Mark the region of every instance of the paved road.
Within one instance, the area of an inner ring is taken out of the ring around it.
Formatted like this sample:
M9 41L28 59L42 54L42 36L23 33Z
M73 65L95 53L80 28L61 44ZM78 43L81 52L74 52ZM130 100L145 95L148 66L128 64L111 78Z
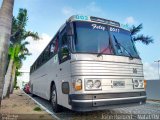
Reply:
M154 102L148 102L144 105L136 106L132 107L118 108L109 110L97 111L82 113L72 111L64 108L64 110L60 113L54 113L52 110L51 106L49 102L39 97L33 97L34 101L35 100L46 108L56 116L56 118L58 118L64 120L99 120L111 118L114 119L115 116L117 119L124 116L125 119L126 117L126 120L129 120L130 118L135 119L140 119L140 117L145 117L151 119L149 120L155 119L160 120L160 103ZM145 116L141 115L140 116L136 114L146 114ZM117 116L120 115L122 116ZM114 114L114 118L113 116Z

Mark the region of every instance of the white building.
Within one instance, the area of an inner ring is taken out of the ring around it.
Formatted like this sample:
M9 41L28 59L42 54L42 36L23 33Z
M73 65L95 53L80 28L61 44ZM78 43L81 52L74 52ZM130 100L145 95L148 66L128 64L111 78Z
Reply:
M22 89L23 88L25 84L29 82L30 76L30 72L28 71L19 71L21 72L21 76L18 76L17 79L17 86L21 87L19 88Z

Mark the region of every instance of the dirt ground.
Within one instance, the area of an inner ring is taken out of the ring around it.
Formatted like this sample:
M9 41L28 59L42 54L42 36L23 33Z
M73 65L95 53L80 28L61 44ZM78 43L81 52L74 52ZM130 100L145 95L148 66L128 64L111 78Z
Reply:
M50 115L45 111L38 106L32 99L27 96L26 96L24 92L20 90L14 90L14 93L10 95L10 98L6 98L2 100L2 105L0 111L1 115L0 113L0 120L2 119L3 120L10 120L8 119L17 120L37 120L35 119L40 120L54 120L51 115Z

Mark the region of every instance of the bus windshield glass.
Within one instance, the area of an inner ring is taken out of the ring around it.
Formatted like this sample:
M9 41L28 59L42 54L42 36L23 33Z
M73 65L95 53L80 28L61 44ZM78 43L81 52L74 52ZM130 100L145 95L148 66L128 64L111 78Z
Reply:
M113 45L114 51L115 49L115 54L118 55L127 56L132 57L139 58L139 54L138 56L136 49L132 40L131 41L131 36L129 31L121 29L122 28L109 27L110 32Z
M134 44L131 39L130 33L128 31L118 28L112 28L109 26L101 24L96 23L82 22L75 22L76 33L76 37L74 45L74 52L81 53L93 53L112 54L116 55L125 56L139 57L134 46Z

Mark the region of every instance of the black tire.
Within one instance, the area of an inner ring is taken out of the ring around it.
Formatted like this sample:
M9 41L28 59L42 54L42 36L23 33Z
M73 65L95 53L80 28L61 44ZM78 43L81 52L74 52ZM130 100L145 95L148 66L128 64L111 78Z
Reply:
M51 102L52 108L55 113L61 112L62 111L62 107L61 106L57 104L57 94L56 87L53 83L51 90Z
M35 94L31 93L31 96L33 97L37 96Z
M31 92L30 92L32 97L35 97L37 95L33 94L33 83L31 86Z

